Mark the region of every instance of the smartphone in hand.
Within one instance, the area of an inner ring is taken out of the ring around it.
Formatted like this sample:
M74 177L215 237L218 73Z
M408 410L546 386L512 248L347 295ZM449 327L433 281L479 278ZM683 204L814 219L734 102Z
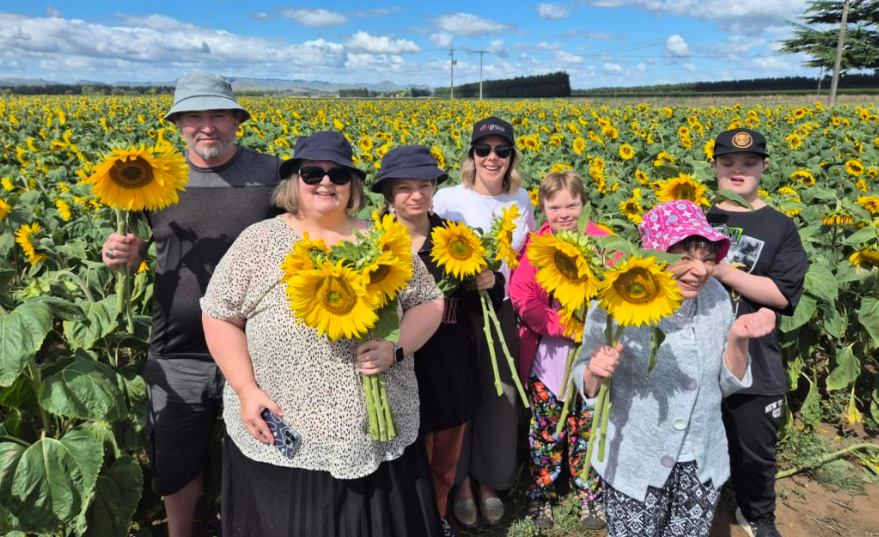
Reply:
M265 408L261 413L261 417L265 420L274 438L274 446L281 454L288 458L292 458L295 454L301 442L301 436L290 426L278 416Z

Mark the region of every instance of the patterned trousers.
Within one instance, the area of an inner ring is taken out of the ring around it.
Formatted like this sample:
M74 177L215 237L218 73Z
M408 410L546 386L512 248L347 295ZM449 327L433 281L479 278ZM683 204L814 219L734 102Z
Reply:
M567 451L567 458L572 484L584 502L594 502L600 495L600 486L598 478L590 468L588 479L584 481L581 477L590 435L592 412L575 389L575 400L571 402L568 416L560 434L556 435L555 431L562 413L564 402L560 400L534 375L529 380L530 403L532 414L529 431L530 459L530 472L531 480L526 491L526 496L531 500L555 501L558 496L554 485L561 473L563 458Z
M676 463L663 489L649 487L644 502L640 502L614 489L608 483L604 482L604 497L608 527L607 537L708 537L719 498L719 492L710 481L704 484L699 481L696 462Z

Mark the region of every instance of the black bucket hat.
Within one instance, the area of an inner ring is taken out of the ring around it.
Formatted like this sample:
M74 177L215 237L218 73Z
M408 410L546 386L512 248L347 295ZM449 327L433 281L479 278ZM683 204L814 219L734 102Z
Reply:
M494 135L500 136L508 141L510 145L515 147L514 131L511 124L494 116L490 116L477 122L474 126L471 138L471 144L475 144L480 139L487 136Z
M298 137L294 147L294 157L283 162L279 169L280 179L286 179L299 169L302 160L329 161L351 169L362 180L366 177L366 172L354 166L353 161L353 153L350 143L339 131L320 131L308 136Z
M419 145L410 145L397 147L387 152L382 159L379 179L370 187L373 192L380 193L387 180L398 179L436 180L437 184L441 183L448 178L448 174L438 167L436 160L427 147Z
M758 132L747 128L737 128L720 133L716 138L713 155L718 156L737 153L752 153L760 155L764 157L768 157L766 150L766 138Z

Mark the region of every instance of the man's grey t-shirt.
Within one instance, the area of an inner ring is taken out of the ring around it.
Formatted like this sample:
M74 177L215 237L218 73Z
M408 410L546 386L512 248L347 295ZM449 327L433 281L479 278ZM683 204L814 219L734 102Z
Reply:
M217 168L199 168L189 163L189 180L178 204L147 214L153 233L156 250L156 271L152 309L152 329L150 352L152 357L211 359L203 333L199 300L203 296L215 267L242 230L253 224L277 214L271 203L271 194L278 182L280 159L239 147L231 161Z

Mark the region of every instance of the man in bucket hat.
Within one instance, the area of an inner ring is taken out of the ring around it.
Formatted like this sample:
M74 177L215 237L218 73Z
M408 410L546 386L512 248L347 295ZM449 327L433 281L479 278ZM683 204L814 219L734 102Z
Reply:
M148 415L147 432L154 490L165 498L169 537L192 536L195 509L202 492L208 448L222 400L223 377L208 352L202 328L199 301L219 260L243 229L271 215L271 194L278 181L279 160L236 145L237 127L251 116L237 101L227 80L219 74L194 73L181 78L177 83L174 105L164 119L176 124L187 145L188 183L179 203L146 215L154 236L145 241L133 235L111 234L103 246L102 261L114 271L124 263L135 272L146 257L151 243L155 242L155 277L149 357L143 372L147 385Z

